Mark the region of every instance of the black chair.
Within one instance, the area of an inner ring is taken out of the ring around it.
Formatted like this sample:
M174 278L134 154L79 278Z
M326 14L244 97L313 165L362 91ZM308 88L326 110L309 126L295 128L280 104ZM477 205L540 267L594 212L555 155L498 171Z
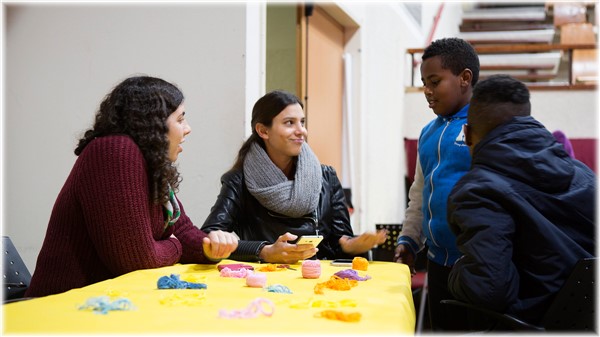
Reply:
M372 249L372 259L375 261L392 261L395 253L396 245L397 247L396 241L400 232L402 228L402 224L375 224L376 230L380 230L385 229L389 232L385 242Z
M3 263L4 287L3 302L7 303L24 299L24 295L31 281L31 275L11 240L8 236L2 236L2 245L4 254Z
M578 261L569 277L554 299L543 318L540 325L534 325L509 315L482 308L458 300L442 300L441 303L463 307L473 310L484 318L489 325L484 331L527 331L531 332L558 331L596 332L595 292L596 266L597 258L587 258Z

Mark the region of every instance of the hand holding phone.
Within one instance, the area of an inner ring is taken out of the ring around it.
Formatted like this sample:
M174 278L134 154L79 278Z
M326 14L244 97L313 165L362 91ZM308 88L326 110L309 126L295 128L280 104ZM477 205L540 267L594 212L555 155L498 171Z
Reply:
M306 235L299 237L294 243L299 245L304 244L310 244L314 246L312 247L317 247L319 243L323 240L323 236L319 235Z
M296 243L300 240L297 235L287 232L278 237L277 241L272 244L265 245L261 251L259 257L266 262L273 262L289 264L293 264L301 260L309 259L317 253L319 249L312 244L318 245L322 238L323 237L316 239L319 241L308 240L314 243L296 245Z

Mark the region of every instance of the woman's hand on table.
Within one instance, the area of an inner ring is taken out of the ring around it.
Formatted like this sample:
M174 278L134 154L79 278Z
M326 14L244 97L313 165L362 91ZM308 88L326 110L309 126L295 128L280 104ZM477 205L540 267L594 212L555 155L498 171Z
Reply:
M288 243L288 241L292 241L298 238L298 236L287 232L280 236L275 243L263 247L259 254L259 258L265 262L274 263L294 264L301 260L307 259L313 256L318 252L319 249L310 244L296 244Z
M379 230L374 233L366 232L356 237L352 237L344 236L339 239L339 241L343 251L348 254L355 255L364 253L368 251L377 245L381 244L385 242L387 237L387 230Z
M226 232L219 230L209 232L207 237L203 238L203 249L204 253L208 258L212 260L216 260L223 259L229 257L231 253L237 249L239 239L234 233Z

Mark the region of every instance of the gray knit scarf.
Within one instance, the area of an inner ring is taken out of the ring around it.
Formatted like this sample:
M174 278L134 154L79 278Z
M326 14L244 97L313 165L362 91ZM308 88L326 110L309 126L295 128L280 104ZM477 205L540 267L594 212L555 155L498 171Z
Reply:
M321 190L322 178L321 164L308 145L304 143L297 161L294 180L288 180L284 173L273 163L264 149L255 142L251 146L245 158L243 167L246 184L251 194L267 209L292 217L299 217L314 211L317 207Z

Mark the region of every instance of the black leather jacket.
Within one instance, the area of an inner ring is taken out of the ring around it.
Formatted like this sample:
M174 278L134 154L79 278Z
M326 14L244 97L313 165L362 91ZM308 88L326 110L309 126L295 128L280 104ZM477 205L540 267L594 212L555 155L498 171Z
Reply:
M262 206L251 194L246 186L242 170L230 170L221 177L222 187L216 201L202 227L205 232L220 230L236 233L240 238L237 250L228 258L240 261L257 261L260 248L266 244L270 244L276 241L279 236L287 232L300 236L320 234L324 236L323 240L318 246L319 250L315 258L321 259L352 258L342 251L338 241L343 235L354 236L350 223L349 216L342 187L334 169L329 166L321 165L323 179L318 208L313 212L298 218L294 218L276 213Z

